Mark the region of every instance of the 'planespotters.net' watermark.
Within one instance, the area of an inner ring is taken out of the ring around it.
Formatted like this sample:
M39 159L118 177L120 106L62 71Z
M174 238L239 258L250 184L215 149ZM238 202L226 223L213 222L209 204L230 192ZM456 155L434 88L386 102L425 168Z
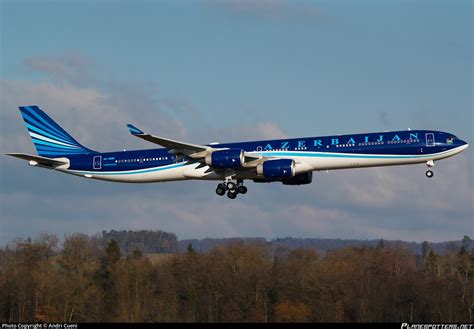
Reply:
M474 324L414 324L402 323L401 328L402 329L474 329Z

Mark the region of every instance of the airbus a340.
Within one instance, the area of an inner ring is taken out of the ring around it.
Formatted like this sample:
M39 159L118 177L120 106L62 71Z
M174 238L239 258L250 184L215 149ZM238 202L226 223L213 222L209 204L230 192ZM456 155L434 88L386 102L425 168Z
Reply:
M434 175L431 169L436 161L456 155L467 148L468 144L451 133L428 130L412 130L315 137L287 138L283 139L201 145L188 143L148 134L130 124L127 126L132 135L163 147L159 148L128 151L100 152L89 149L79 143L37 106L20 106L20 110L38 155L32 155L20 153L8 153L8 155L29 161L30 165L54 170L86 178L118 182L134 183L161 182L194 179L220 181L215 192L221 196L225 194L232 200L248 191L243 181L250 180L257 182L280 182L286 185L311 184L313 171L425 163L427 167L426 176L430 178Z

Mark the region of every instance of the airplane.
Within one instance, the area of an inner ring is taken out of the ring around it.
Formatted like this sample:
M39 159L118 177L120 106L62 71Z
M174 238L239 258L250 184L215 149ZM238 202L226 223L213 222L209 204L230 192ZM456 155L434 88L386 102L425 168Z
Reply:
M98 152L85 147L78 142L36 105L19 107L27 128L38 154L8 153L8 155L28 161L30 165L87 178L107 181L133 183L163 182L194 179L199 180L220 180L215 193L220 196L227 194L228 198L235 199L237 195L247 193L247 188L244 184L244 180L252 180L258 183L280 182L285 185L300 185L312 183L313 171L325 171L339 169L400 165L425 163L427 167L426 176L430 178L435 174L431 169L436 161L453 156L465 150L469 144L450 133L430 130L417 130L395 131L316 137L291 138L231 143L212 143L204 145L187 143L153 135L144 132L131 124L127 124L130 134L164 148L109 152Z

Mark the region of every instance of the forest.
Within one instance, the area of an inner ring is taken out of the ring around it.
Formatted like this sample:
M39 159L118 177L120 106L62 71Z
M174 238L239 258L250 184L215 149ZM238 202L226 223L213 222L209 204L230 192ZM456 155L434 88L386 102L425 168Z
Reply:
M55 235L43 235L36 239L18 240L0 248L0 322L255 322L473 322L474 300L474 253L470 247L470 239L465 237L460 248L441 254L435 253L428 243L423 245L423 255L419 256L408 248L380 244L370 247L347 247L331 250L322 255L311 249L300 248L292 249L279 248L277 252L263 243L238 243L215 247L205 252L197 252L190 242L185 251L172 253L148 253L138 248L126 253L111 236L106 243L97 243L97 239L83 234L72 234L61 240ZM171 248L167 243L162 248Z

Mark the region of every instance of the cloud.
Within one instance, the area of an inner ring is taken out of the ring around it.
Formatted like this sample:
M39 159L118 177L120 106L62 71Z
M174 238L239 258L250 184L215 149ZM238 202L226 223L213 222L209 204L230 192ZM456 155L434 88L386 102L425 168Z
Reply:
M49 56L35 56L24 61L25 66L49 78L38 82L0 79L0 86L8 96L1 100L5 113L5 120L12 120L18 116L16 110L18 106L28 104L37 104L82 143L93 149L104 150L111 147L128 148L132 145L141 145L133 141L124 125L131 123L150 133L175 139L188 140L195 143L208 143L214 141L227 141L285 137L286 135L276 123L259 121L229 126L215 126L207 122L201 110L195 107L189 99L181 96L165 95L161 96L149 83L136 83L132 84L118 80L110 80L104 85L92 73L97 71L93 69L92 61L80 52L70 50L59 55ZM115 136L111 139L98 139L97 136ZM4 140L2 144L12 145L10 141Z
M472 235L472 205L468 202L472 197L472 185L465 176L468 172L464 164L458 167L456 161L440 163L434 179L430 180L424 177L423 168L409 167L376 168L315 174L313 185L301 186L284 186L280 184L253 184L248 181L249 193L232 200L214 195L215 182L203 182L193 181L153 184L118 184L83 179L20 165L12 159L2 175L8 174L8 178L2 179L1 206L2 210L0 226L4 226L0 241L8 241L17 236L32 235L47 231L59 234L76 232L93 233L111 229L160 229L176 233L181 238L225 237L238 236L261 236L269 238L286 236L332 238L368 238L401 239L411 241L440 241L459 238L465 234ZM459 160L468 162L461 155Z
M2 132L2 148L15 146L15 141L28 139L28 135L22 135L22 139L18 138L18 131L24 132L24 127L18 130L23 124L18 111L18 105L38 105L66 130L79 141L90 148L100 150L117 149L142 146L143 142L138 143L128 132L126 123L134 123L145 128L153 129L162 133L172 135L176 138L182 138L186 136L187 132L180 122L163 111L145 94L126 86L118 87L108 93L96 88L75 86L67 83L17 81L0 79L0 87L6 95L1 101L3 121L14 122L15 132L10 128Z
M76 232L93 233L109 229L161 229L174 232L181 238L240 236L263 236L269 238L287 236L343 238L373 238L440 241L460 238L465 234L472 235L473 193L473 159L467 151L455 158L437 162L433 179L424 178L424 165L320 172L315 172L313 184L302 186L284 186L278 183L266 184L254 184L248 181L249 193L234 200L214 195L215 182L192 181L156 184L119 184L88 180L35 168L28 168L26 163L4 156L0 156L0 244L19 236L35 235L45 230L59 234ZM1 152L34 152L17 107L22 104L38 104L83 144L99 150L145 148L154 146L130 136L124 124L130 122L153 133L194 142L198 139L208 141L215 138L222 141L282 138L288 136L278 123L260 120L245 122L228 127L206 122L202 110L193 105L192 100L171 95L156 96L144 85L111 81L106 88L97 83L94 76L85 86L74 82L82 79L74 77L63 78L53 69L42 71L50 76L50 81L36 81L0 79L1 99ZM84 61L78 60L87 72L88 60L82 55Z
M256 128L259 133L259 137L265 139L272 139L283 138L287 137L287 136L277 124L270 122L258 122L256 126Z
M260 121L256 122L243 122L237 125L227 126L222 126L208 131L212 133L213 139L212 141L223 143L223 142L244 141L249 141L267 139L275 139L288 137L287 135L280 126L272 122L267 122Z
M25 62L26 67L33 71L38 72L45 73L53 77L60 82L67 82L82 85L92 80L91 63L89 59L84 56L77 50L71 50L69 51L57 56L38 56L29 58Z

